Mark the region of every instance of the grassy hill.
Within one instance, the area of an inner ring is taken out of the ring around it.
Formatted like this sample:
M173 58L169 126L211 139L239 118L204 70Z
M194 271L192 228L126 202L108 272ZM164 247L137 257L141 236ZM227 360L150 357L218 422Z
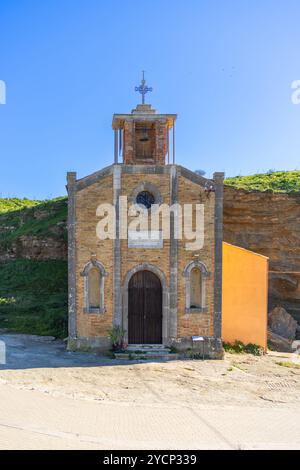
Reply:
M66 261L60 260L48 260L44 261L26 260L21 259L4 263L0 265L0 328L5 328L10 331L43 335L51 335L62 338L67 337L67 265Z
M59 198L47 201L42 201L23 199L9 198L0 198L0 249L6 249L15 241L24 235L33 235L39 237L47 236L54 238L58 237L67 240L67 234L64 228L67 216L67 198ZM58 230L61 224L63 230Z
M27 259L10 259L0 264L0 328L7 328L9 331L63 337L67 336L67 261L60 259L43 260ZM66 225L67 209L67 198L60 198L49 201L34 201L26 199L0 199L0 253L7 253L11 246L19 240L21 236L34 236L38 239L49 238L59 238L67 241Z
M224 179L226 185L239 189L244 189L250 191L269 191L275 193L296 193L300 191L300 170L296 170L292 171L279 171L262 174L257 174L249 176L237 176Z

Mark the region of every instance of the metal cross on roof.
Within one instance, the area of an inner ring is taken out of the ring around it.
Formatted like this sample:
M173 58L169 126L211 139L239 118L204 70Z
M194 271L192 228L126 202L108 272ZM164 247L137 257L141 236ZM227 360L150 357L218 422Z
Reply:
M144 71L142 71L142 78L140 86L137 87L136 85L135 90L136 91L140 93L141 93L142 97L142 104L145 104L145 94L148 92L152 92L153 90L153 88L146 85L146 83L144 75Z

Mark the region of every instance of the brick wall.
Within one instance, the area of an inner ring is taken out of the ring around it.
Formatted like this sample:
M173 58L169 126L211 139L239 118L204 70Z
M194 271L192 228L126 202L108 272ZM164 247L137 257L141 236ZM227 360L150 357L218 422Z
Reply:
M97 206L102 203L113 203L113 179L111 175L77 192L76 197L76 277L77 289L76 293L77 315L77 335L83 337L106 337L113 322L113 303L114 299L113 280L113 240L99 240L96 236L96 227L98 220L96 213ZM178 200L179 204L188 203L203 203L205 207L205 229L204 248L199 251L186 251L184 240L178 242L178 318L177 331L179 338L194 335L213 335L214 287L214 192L207 193L198 184L194 183L182 176L179 176L178 187ZM89 314L83 313L84 303L84 280L80 273L90 260L93 252L104 266L109 275L105 280L105 302L106 312L102 314ZM128 240L121 240L121 285L123 286L126 274L129 270L142 263L149 263L156 266L164 272L169 287L170 280L170 240L164 240L163 249L128 248ZM201 260L210 272L210 277L206 282L206 295L208 311L204 313L185 314L185 280L183 272L187 264L193 260ZM150 182L158 188L164 203L170 204L170 174L166 172L161 174L126 174L122 173L121 190L121 195L130 195L141 182Z
M155 161L157 165L164 165L165 163L165 158L167 151L167 132L168 134L167 124L166 120L158 120L157 122L156 120L155 131L156 136L155 147Z
M198 185L181 176L180 175L178 187L178 202L181 204L185 203L204 204L204 245L203 249L196 251L187 251L185 247L185 240L179 241L178 252L178 337L184 337L194 335L213 335L214 294L214 198L214 192L208 193ZM208 308L207 313L194 313L186 314L185 309L186 292L185 289L185 280L183 272L188 263L197 260L202 261L206 266L210 273L210 277L206 281L206 304Z
M124 163L127 164L133 164L134 162L134 131L135 127L134 125L134 121L125 121L124 126L124 144L123 142L124 147L123 151L124 159Z
M153 146L154 148L153 163L157 165L164 165L167 151L168 143L168 138L167 134L168 132L167 123L166 119L159 119L154 122L154 134L150 137L154 139ZM125 164L130 164L141 163L137 160L136 156L135 135L135 121L131 120L127 120L124 124L124 142L123 159ZM148 162L141 162L146 163Z
M160 268L165 274L169 284L169 252L170 244L169 240L164 240L163 249L157 249L127 248L128 244L127 240L121 240L121 246L122 280L124 281L127 272L139 263L150 263ZM146 181L152 183L158 187L162 197L162 202L169 204L170 202L170 178L168 174L159 175L139 174L134 175L122 174L122 195L130 195L132 192L141 182Z
M112 187L113 183L112 176L107 176L100 181L80 191L76 194L76 279L77 288L76 293L77 317L77 330L78 336L88 337L97 336L107 336L108 330L112 327L113 305L113 244L112 240L101 240L96 237L96 226L99 219L96 216L96 210L99 204L112 201L113 196ZM105 302L106 312L103 314L90 314L83 313L84 303L84 279L81 275L83 268L91 259L92 252L96 254L97 258L103 265L109 274L105 280Z

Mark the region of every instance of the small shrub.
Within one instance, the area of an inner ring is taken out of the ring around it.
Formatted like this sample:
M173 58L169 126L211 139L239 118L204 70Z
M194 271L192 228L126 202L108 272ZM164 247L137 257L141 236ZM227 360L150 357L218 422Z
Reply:
M223 343L223 346L225 351L234 354L232 353L241 354L246 353L251 354L257 356L262 356L264 352L263 348L255 344L250 343L246 345L240 341L234 341L236 342L232 344L228 343Z
M124 340L125 330L120 326L115 326L110 330L109 331L109 335L113 351L123 350L124 348Z
M271 341L269 339L267 342L267 346L270 351L275 351L275 349Z
M255 356L260 356L264 354L264 349L261 347L255 344L250 343L246 345L246 352Z

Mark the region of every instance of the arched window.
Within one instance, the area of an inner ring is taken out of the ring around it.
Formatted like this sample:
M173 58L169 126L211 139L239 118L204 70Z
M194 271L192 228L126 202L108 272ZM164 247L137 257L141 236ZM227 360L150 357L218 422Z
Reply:
M191 309L195 308L199 308L198 309L202 307L202 278L201 280L202 275L201 271L198 267L194 267L191 271L190 276L190 307Z
M104 284L105 278L107 274L102 264L94 258L85 266L85 267L81 274L84 278L84 313L105 313L104 294Z
M94 268L91 268L88 274L88 285L89 293L88 291L89 301L89 306L92 308L100 308L100 289L101 277L100 270L96 267L92 267Z
M206 298L206 281L210 275L206 267L202 262L198 261L191 261L186 267L183 273L185 277L186 281L186 313L199 313L207 311Z

